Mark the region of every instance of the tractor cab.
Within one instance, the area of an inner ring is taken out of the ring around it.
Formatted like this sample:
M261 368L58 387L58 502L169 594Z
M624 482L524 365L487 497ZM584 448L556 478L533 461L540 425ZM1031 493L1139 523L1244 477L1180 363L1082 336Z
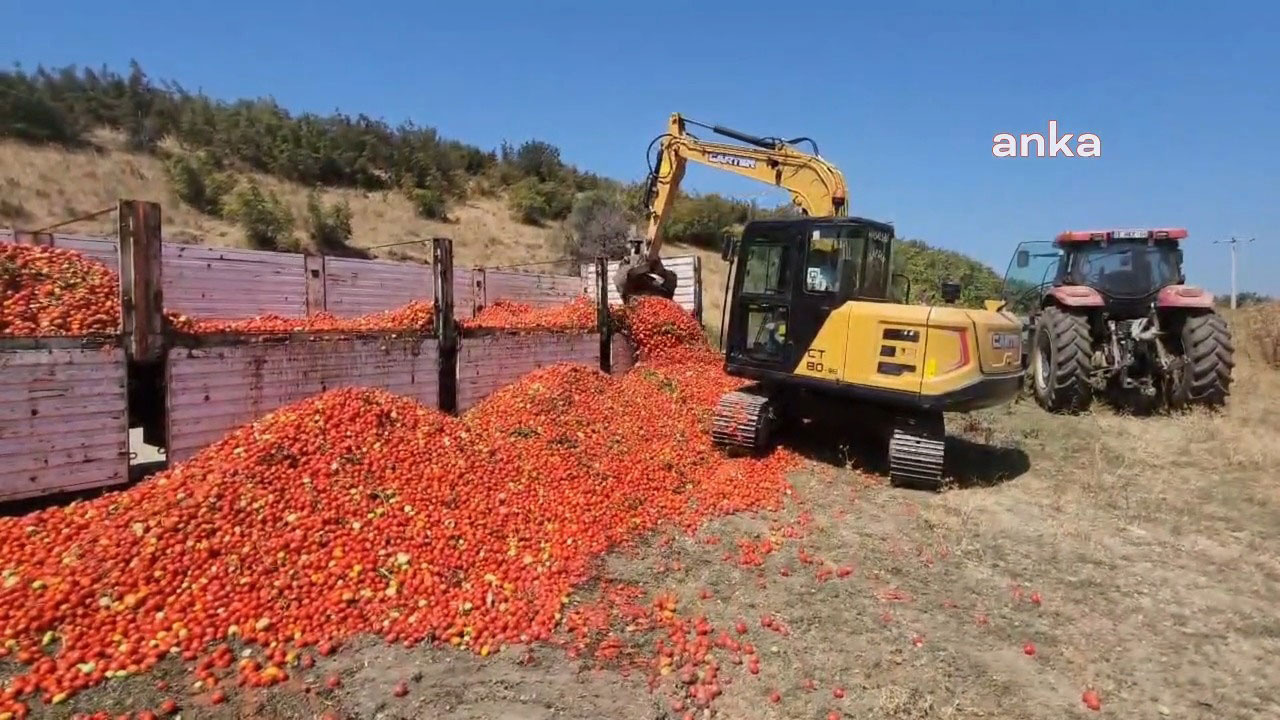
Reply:
M732 364L786 372L794 368L831 312L849 300L887 300L891 293L891 244L894 232L892 225L860 218L804 218L758 221L747 224L738 243L726 242L725 260L735 254L724 344L727 361Z
M1134 413L1149 413L1162 404L1183 408L1191 404L1222 405L1228 393L1233 362L1229 327L1213 310L1213 296L1200 288L1186 285L1179 241L1188 237L1185 228L1061 232L1052 242L1023 243L1016 250L1006 275L1003 296L1007 308L1024 318L1023 366L1028 368L1037 403L1052 412L1080 412L1088 408L1096 392Z
M1047 295L1060 304L1070 306L1107 306L1113 315L1142 314L1166 288L1181 287L1185 280L1182 268L1182 254L1178 241L1188 236L1186 229L1163 229L1071 231L1061 233L1051 242L1028 242L1018 246L1006 275L1003 295L1011 311L1024 314L1031 313L1043 306Z

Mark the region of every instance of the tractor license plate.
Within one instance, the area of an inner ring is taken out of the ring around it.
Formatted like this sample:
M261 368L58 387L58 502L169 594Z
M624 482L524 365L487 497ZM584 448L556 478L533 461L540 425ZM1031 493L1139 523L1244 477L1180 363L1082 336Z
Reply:
M1148 230L1138 230L1117 230L1112 233L1113 238L1118 239L1145 239L1148 235Z

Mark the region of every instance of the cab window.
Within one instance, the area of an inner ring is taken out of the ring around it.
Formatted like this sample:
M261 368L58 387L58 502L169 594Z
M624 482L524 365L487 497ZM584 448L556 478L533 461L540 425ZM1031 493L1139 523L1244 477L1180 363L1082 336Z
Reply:
M838 293L841 285L841 267L843 242L832 234L815 229L810 238L807 250L804 287L808 293L831 294Z
M858 294L862 297L871 298L886 298L888 293L889 245L889 236L877 232L870 235L866 242L867 246L861 288Z
M752 294L771 294L785 292L788 276L787 259L785 249L782 245L764 244L748 245L745 259L742 292Z
M861 280L866 242L866 229L857 226L837 225L816 227L811 234L806 248L805 291L815 294L835 294L841 299L848 299L856 295Z

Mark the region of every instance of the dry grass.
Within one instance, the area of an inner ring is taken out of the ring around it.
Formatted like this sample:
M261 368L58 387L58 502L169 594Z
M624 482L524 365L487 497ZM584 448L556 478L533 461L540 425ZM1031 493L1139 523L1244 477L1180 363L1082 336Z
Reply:
M161 160L153 156L128 152L120 148L118 138L108 133L97 133L92 149L73 152L57 147L39 147L8 140L0 141L0 192L8 203L25 211L21 222L13 222L24 229L35 229L113 205L121 197L161 202L167 238L216 246L245 246L242 232L230 223L203 215L179 201L170 186ZM449 209L449 223L419 219L408 201L396 192L367 192L345 189L324 191L325 200L347 199L353 211L353 246L364 247L442 236L454 238L458 264L493 266L556 258L565 255L560 245L563 231L559 226L533 227L515 222L500 198L474 198ZM287 203L300 223L305 214L306 188L270 177L255 176L263 187L275 190ZM111 233L110 218L68 227L63 232ZM430 252L425 245L404 245L393 249L400 258L426 258ZM392 247L375 253L389 258ZM294 233L304 235L300 224Z
M171 188L161 159L123 150L119 136L109 132L97 132L91 149L74 152L55 146L41 147L0 139L0 224L7 222L22 229L36 229L113 205L120 197L160 202L163 207L166 238L215 246L246 247L243 233L231 223L201 214L180 201ZM564 258L565 227L559 224L536 227L515 222L502 197L475 197L450 207L448 223L418 218L410 203L399 193L328 188L322 195L326 203L345 198L353 210L353 246L362 248L440 236L453 238L459 266L506 266ZM717 253L672 242L663 254L670 256L697 254L703 259L704 319L713 338L718 332L726 267ZM294 233L303 237L307 189L269 176L254 175L261 186L275 191L288 204L299 224ZM403 244L373 251L375 256L399 260L428 259L428 244ZM62 228L62 232L111 233L110 217ZM568 264L529 266L533 272L569 272Z
M1280 301L1239 309L1230 315L1231 326L1236 340L1237 348L1247 357L1275 368L1280 368Z

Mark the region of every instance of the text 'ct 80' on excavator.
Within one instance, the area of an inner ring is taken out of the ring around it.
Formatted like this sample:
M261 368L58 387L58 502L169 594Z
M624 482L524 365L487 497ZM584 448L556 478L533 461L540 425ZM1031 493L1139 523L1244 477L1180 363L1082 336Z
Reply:
M662 230L689 160L785 188L802 215L797 218L748 222L738 242L727 241L722 256L731 263L731 283L725 299L724 371L753 383L720 399L710 425L713 438L719 445L757 451L768 447L779 426L818 416L851 421L874 416L887 441L890 479L897 485L936 490L942 486L945 442L944 413L970 411L1011 402L1022 383L1021 321L992 300L984 310L893 303L892 256L895 232L891 224L847 215L847 190L842 172L821 158L813 140L757 137L719 126L705 125L673 114L667 132L657 138L657 160L651 164L646 203L649 216L648 233L614 277L622 296L653 294L672 297L676 276L661 265ZM745 144L707 143L685 130L692 124ZM958 288L950 285L947 300L954 303ZM798 148L801 143L812 145L812 154ZM909 303L909 279L902 298Z

